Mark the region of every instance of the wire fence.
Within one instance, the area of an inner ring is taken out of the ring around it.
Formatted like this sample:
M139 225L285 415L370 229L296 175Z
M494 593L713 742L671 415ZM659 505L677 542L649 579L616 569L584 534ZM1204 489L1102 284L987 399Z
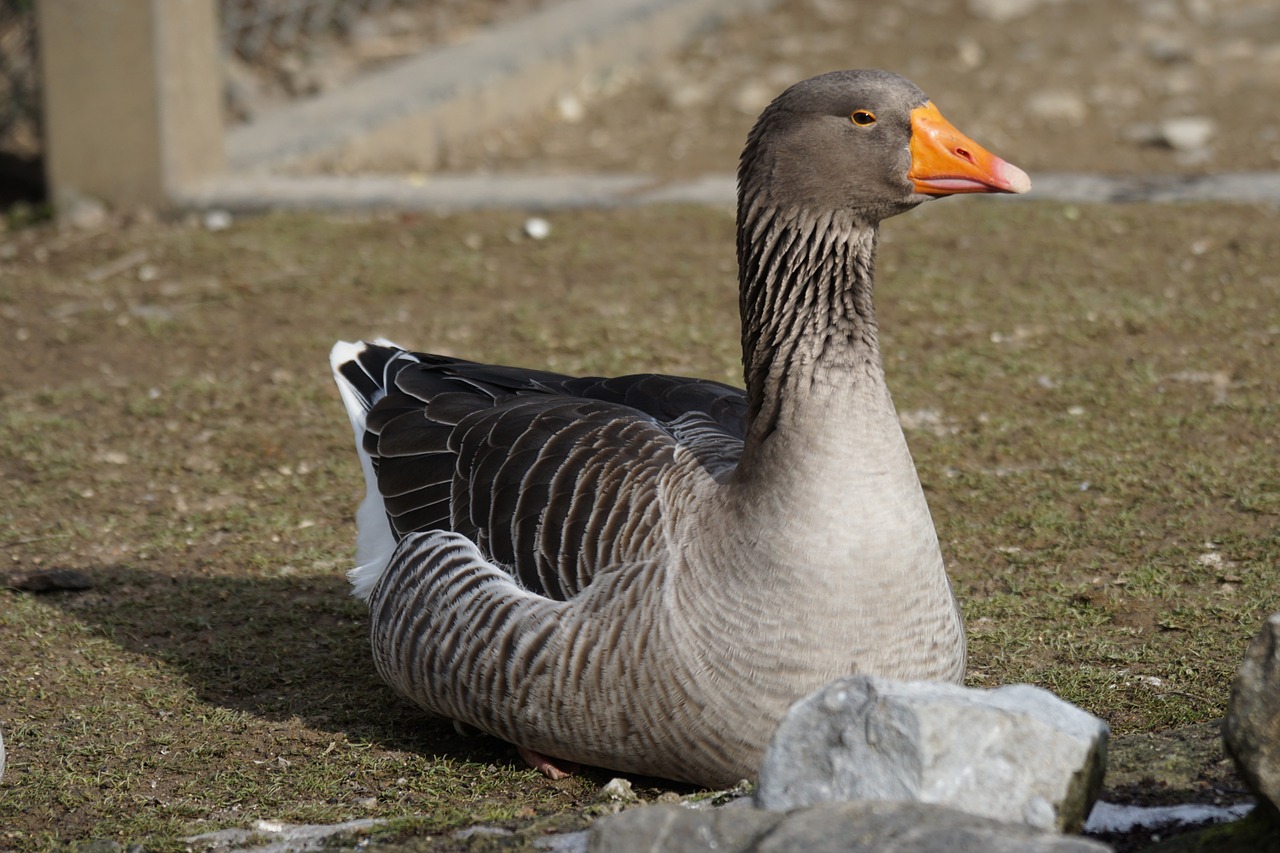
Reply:
M479 8L487 11L506 6L537 5L537 0L218 0L223 54L247 65L261 64L269 77L271 61L284 53L305 47L309 41L324 37L339 37L355 28L360 20L375 17L398 7L450 18L475 17ZM24 159L37 159L41 150L41 101L35 5L36 0L0 0L0 158L6 156Z
M395 5L421 4L424 0L219 0L223 48L251 62L269 48L286 50L315 35L350 29L361 16L380 14Z
M37 157L40 150L40 95L35 24L34 0L0 0L0 154L26 159Z

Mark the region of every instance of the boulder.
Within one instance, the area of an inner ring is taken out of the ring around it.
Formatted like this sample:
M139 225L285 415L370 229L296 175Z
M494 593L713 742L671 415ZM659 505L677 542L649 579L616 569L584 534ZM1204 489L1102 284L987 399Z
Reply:
M836 681L793 706L780 724L764 756L755 800L761 808L786 811L828 801L861 800L914 801L944 805L975 815L1047 830L1076 831L1082 826L1099 791L1104 771L1109 728L1103 721L1041 689L1024 684L981 690L933 682L901 682L857 675Z
M801 850L811 853L1027 853L1102 853L1112 848L1097 842L1040 831L1022 824L1004 823L939 806L921 803L845 802L823 804L787 813L753 809L697 810L677 805L659 805L633 809L597 820L589 832L587 853L631 853L638 850L660 850L666 853L702 853L710 849L723 853L786 853Z
M1263 809L1275 820L1280 820L1280 612L1269 617L1260 633L1249 646L1233 687L1227 715L1224 722L1224 742L1240 773L1258 799Z

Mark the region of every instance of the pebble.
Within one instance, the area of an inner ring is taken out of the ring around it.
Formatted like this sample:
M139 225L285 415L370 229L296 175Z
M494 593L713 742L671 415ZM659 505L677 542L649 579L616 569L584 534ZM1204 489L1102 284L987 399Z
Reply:
M556 98L556 113L562 121L572 124L581 122L585 115L585 108L581 99L573 93L563 93Z
M1003 23L1027 15L1040 5L1043 0L968 0L967 6L971 14L980 19Z
M639 797L635 792L629 780L616 776L603 786L600 791L600 799L621 804L629 804L639 802Z
M1200 116L1169 117L1159 122L1160 142L1177 151L1196 151L1206 147L1216 131L1216 122L1211 118Z
M1216 122L1211 118L1200 116L1166 118L1156 123L1142 123L1133 125L1123 130L1123 136L1130 141L1146 145L1160 145L1182 153L1192 153L1204 151L1216 131Z
M232 225L233 219L232 214L226 210L218 209L214 209L206 212L203 217L202 221L205 228L210 231L215 232L226 230Z
M106 224L108 217L106 205L98 199L76 193L69 193L59 199L57 205L59 222L79 230L98 230Z
M1075 93L1061 90L1046 90L1033 95L1027 100L1026 109L1029 115L1047 121L1064 122L1074 125L1082 124L1088 116L1089 109L1084 99Z
M1145 46L1145 51L1150 58L1165 64L1171 64L1189 61L1192 57L1191 49L1186 43L1180 39L1168 37L1158 37L1148 42Z
M957 62L961 69L968 71L975 70L983 64L986 58L986 52L979 42L971 37L963 37L957 41L956 46Z
M524 222L523 230L524 234L528 237L535 240L542 240L549 236L551 232L551 227L549 223L546 219L539 217L531 217Z
M733 95L733 106L741 113L755 117L768 104L777 93L776 88L759 81L753 81L745 84Z

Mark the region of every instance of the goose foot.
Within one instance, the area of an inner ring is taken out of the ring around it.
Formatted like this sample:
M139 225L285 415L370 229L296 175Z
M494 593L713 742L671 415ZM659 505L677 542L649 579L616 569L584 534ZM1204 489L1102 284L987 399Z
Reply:
M551 758L533 750L522 747L517 747L518 752L528 765L554 782L566 778L580 769L578 764Z

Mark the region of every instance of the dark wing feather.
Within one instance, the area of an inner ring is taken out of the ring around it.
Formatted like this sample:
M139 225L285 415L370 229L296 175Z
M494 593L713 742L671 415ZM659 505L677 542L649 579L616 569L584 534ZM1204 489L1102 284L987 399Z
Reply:
M661 518L656 483L679 449L690 451L715 474L736 464L745 427L745 400L740 390L710 381L648 374L610 378L565 376L548 372L479 364L370 344L359 358L359 368L342 365L343 375L371 400L364 445L371 455L392 528L398 538L415 531L449 528L470 538L497 563L508 566L527 588L556 599L568 599L589 583L600 566L648 557L661 545L652 534ZM364 393L374 376L386 393Z

